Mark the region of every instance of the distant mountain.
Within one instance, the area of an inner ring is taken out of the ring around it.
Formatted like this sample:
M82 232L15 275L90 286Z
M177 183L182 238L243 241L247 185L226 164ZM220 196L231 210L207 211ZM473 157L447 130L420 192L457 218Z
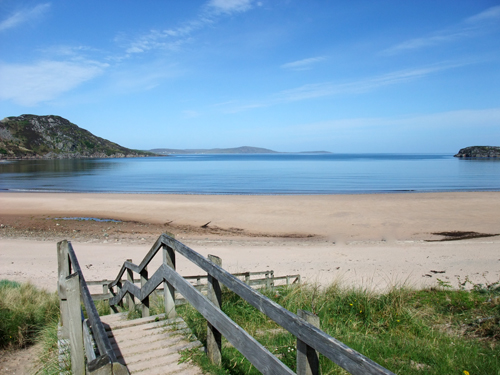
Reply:
M150 152L129 149L107 140L96 136L61 117L52 115L42 116L26 114L16 117L7 117L0 121L0 159L51 159L74 158L108 158L156 156Z
M189 154L277 154L283 152L274 151L269 149L263 148L254 147L246 146L241 146L243 147L229 148L200 149L174 149L160 148L148 150L151 152L162 155ZM328 153L330 152L324 151L308 151L300 153Z
M453 156L457 157L478 158L500 158L500 147L494 146L472 146L460 149L458 153Z

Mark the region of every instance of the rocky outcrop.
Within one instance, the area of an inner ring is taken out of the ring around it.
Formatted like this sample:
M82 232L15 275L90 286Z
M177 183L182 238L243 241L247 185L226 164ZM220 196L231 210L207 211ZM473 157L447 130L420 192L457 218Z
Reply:
M52 115L42 116L25 114L17 117L7 117L0 121L0 159L55 159L78 158L112 158L131 157L154 156L154 153L129 149L99 137L61 117Z
M460 151L454 157L477 158L500 158L500 147L492 146L472 146L468 147L458 150Z

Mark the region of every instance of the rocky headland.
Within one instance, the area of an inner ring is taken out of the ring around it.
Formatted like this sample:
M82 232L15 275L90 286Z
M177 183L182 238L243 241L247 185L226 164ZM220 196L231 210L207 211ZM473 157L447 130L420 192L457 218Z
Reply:
M500 147L494 146L472 146L460 149L458 153L454 157L473 158L500 158Z
M154 153L126 148L108 140L101 138L61 117L53 115L42 116L27 114L15 117L7 117L0 121L0 159L59 159L82 158L111 158L157 156Z

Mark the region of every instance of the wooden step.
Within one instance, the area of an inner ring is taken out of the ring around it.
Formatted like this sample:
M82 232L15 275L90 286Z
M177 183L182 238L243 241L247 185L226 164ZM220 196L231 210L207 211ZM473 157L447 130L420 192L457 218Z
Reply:
M173 319L165 319L165 314L131 320L127 320L127 313L109 315L101 317L111 343L119 362L127 366L130 374L144 374L158 375L165 374L194 375L203 374L199 368L189 363L178 363L181 358L179 351L201 347L203 345L198 341L190 341L185 338L193 335L181 317Z

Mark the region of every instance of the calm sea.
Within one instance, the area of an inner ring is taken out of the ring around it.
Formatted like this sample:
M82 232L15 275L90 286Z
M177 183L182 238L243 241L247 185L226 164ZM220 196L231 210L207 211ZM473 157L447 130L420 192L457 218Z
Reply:
M401 192L478 191L500 190L500 160L466 160L454 158L450 155L408 154L253 154L249 155L185 155L166 157L113 159L35 160L4 162L0 163L0 191L92 192L163 193L207 194L332 194Z

